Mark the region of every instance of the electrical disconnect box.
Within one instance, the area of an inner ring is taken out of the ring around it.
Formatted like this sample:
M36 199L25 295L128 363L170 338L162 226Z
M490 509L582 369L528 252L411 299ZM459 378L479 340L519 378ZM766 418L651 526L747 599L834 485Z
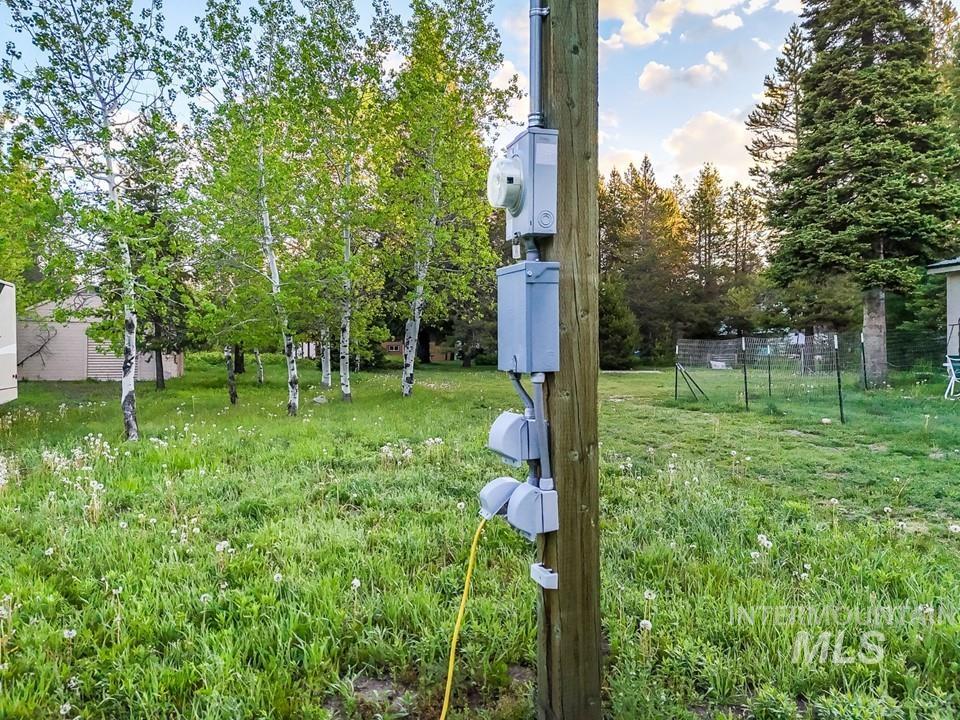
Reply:
M560 266L557 262L525 261L498 270L498 368L502 371L524 374L542 372L557 372L559 368L559 284Z

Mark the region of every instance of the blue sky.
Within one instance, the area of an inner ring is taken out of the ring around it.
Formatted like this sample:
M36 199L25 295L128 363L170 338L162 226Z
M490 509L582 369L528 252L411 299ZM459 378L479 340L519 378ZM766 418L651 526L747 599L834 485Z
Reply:
M662 183L667 184L675 173L690 180L705 161L714 162L727 180L746 179L748 163L743 120L756 101L764 75L770 71L789 25L797 21L801 0L600 0L601 80L600 108L601 130L600 163L604 171L615 165L622 167L649 154ZM528 0L496 0L494 18L502 34L506 61L500 75L518 74L525 89L527 80ZM166 0L164 10L170 31L181 25L190 25L203 6L200 1ZM0 13L2 41L13 40L25 50L26 38L11 31L5 7ZM527 111L526 100L516 103L515 117L522 122ZM407 0L391 0L399 12L407 9ZM356 0L362 14L368 0Z
M799 20L800 0L600 0L601 67L600 72L600 161L602 170L637 162L649 153L661 183L668 184L675 173L690 181L704 162L714 162L726 180L746 179L749 160L744 149L747 139L743 123L762 89L763 76L770 72L789 26ZM502 33L506 60L525 77L528 63L526 56L526 0L496 0L496 19Z

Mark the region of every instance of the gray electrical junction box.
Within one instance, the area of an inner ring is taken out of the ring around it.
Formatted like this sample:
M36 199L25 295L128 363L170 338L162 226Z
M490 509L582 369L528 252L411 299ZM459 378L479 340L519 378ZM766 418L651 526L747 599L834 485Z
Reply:
M523 374L559 372L559 283L560 265L556 262L526 261L498 269L498 370Z
M508 241L518 236L525 237L555 235L557 230L558 163L558 133L555 129L529 128L519 135L506 149L507 158L516 158L515 162L521 169L522 196L519 207L506 213L506 232Z

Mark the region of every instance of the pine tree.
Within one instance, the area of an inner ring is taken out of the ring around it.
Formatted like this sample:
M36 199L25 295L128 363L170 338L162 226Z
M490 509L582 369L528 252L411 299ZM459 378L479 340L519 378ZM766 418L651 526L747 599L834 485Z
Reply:
M632 365L637 339L637 321L629 306L626 295L626 286L622 280L613 276L607 276L601 281L599 291L599 329L600 367L609 370L618 370L629 369Z
M944 99L937 73L929 63L933 36L919 14L920 0L809 0L803 21L816 58L802 81L801 132L798 149L773 176L775 190L769 218L781 232L771 270L782 284L795 277L820 278L837 273L853 275L862 289L869 378L875 384L886 379L886 341L885 291L905 287L916 277L918 266L947 252L956 244L951 227L960 205L957 182L960 152L945 120Z
M794 24L788 32L781 56L777 58L773 74L765 76L763 99L750 114L746 124L753 137L748 148L754 163L750 173L757 183L758 192L765 197L769 197L771 191L770 176L796 149L800 135L800 108L803 94L802 78L812 61L812 52L799 26Z

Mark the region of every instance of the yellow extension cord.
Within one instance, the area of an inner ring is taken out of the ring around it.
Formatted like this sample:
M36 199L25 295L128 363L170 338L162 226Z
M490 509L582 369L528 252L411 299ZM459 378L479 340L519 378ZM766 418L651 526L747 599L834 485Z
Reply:
M465 614L472 576L475 567L479 542L487 519L481 519L471 545L463 593L451 641L450 655L443 706L439 720L446 720L449 708L452 691L457 647L458 642Z

